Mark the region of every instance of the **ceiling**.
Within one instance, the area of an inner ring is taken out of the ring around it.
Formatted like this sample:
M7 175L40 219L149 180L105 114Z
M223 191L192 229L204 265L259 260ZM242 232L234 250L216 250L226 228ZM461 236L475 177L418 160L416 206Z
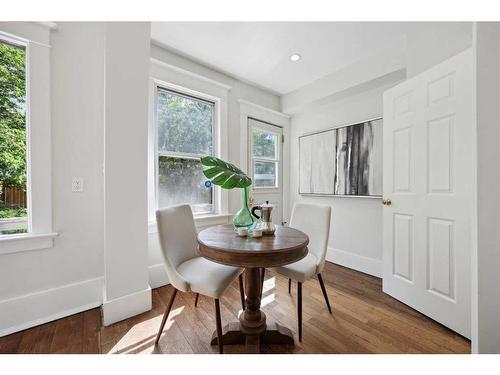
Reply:
M405 41L406 23L374 22L153 22L151 34L153 41L177 53L241 80L267 89L278 94L286 94L311 82L354 63L393 48L403 48ZM302 59L297 62L291 62L289 56L295 53L301 54Z

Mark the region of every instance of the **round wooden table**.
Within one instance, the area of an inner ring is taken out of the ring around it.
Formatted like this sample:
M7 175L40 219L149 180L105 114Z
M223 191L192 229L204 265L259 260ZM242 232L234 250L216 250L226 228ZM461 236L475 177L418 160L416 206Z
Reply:
M276 231L274 235L265 235L261 238L240 237L236 234L232 225L219 225L202 230L198 235L199 250L202 256L217 263L245 268L244 274L246 299L245 304L245 311L239 316L239 321L226 325L223 330L223 344L245 344L248 352L260 352L260 343L273 344L293 344L294 342L291 330L276 323L266 322L266 316L260 308L261 304L261 268L281 266L295 262L307 256L309 239L303 232L289 227L276 226ZM217 344L217 336L215 332L211 342L212 346Z

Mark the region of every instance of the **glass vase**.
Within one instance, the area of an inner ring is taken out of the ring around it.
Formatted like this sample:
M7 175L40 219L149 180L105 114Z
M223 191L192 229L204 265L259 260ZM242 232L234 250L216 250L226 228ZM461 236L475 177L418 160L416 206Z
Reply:
M239 228L244 227L248 229L253 225L254 221L253 217L250 210L248 206L249 196L248 187L243 188L243 202L242 206L240 210L234 214L233 219L233 224L235 228Z

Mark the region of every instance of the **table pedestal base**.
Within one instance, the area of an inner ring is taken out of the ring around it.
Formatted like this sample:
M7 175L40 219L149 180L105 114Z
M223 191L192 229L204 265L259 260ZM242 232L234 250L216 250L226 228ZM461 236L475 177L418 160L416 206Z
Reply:
M223 329L223 333L222 337L223 345L246 345L245 351L249 353L260 353L260 344L276 344L287 345L294 344L294 339L291 330L277 323L268 323L264 332L259 335L245 335L240 329L240 323L234 322L226 325ZM215 331L211 341L211 345L217 345L218 343L217 333Z
M277 323L271 322L266 322L266 314L260 309L261 303L262 274L259 268L252 268L246 268L244 273L246 297L245 302L245 310L239 315L239 323L230 323L223 328L222 339L223 345L238 344L245 344L247 353L260 353L260 344L294 344L292 332L287 328ZM210 343L214 345L218 343L217 335L215 332Z

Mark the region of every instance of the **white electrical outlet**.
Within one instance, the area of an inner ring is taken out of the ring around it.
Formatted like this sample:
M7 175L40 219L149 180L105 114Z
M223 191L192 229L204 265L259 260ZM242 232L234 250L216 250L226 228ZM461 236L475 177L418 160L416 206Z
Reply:
M72 191L75 192L83 192L84 188L84 181L82 177L73 177L72 180Z

